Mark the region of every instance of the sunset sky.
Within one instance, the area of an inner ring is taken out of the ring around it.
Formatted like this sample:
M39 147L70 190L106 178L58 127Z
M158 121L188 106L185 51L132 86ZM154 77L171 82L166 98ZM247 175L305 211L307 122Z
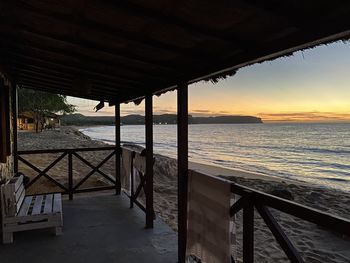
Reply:
M252 115L261 117L265 121L350 121L350 43L337 42L326 46L321 46L313 49L295 53L293 56L259 64L240 69L236 75L214 84L206 82L201 82L191 85L189 89L189 113L196 116L231 115ZM169 92L159 97L154 97L154 114L176 113L176 92ZM86 115L113 115L115 110L111 107L107 107L94 114L93 107L98 103L81 99L69 98L69 102L78 106L79 112ZM121 105L122 115L133 114L144 114L144 104L137 106L131 103Z

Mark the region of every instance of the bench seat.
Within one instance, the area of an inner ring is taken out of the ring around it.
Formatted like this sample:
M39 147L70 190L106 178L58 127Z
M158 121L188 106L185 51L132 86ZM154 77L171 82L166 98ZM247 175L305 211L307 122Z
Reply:
M63 217L62 219L62 202L60 193L28 196L25 196L25 192L22 180L22 178L14 180L7 184L1 186L2 212L2 231L3 243L13 243L13 232L45 228L53 228L56 235L62 234Z

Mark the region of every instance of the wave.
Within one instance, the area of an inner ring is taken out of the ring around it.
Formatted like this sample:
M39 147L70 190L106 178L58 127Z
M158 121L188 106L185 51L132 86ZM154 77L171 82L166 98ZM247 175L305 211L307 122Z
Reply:
M191 161L213 164L223 167L285 178L301 180L322 186L338 188L350 190L350 124L344 125L321 124L313 125L295 125L291 124L272 125L267 124L258 126L242 125L211 125L189 126L189 156ZM154 152L172 157L177 157L176 125L154 126ZM94 139L114 145L114 127L87 127L80 131ZM144 146L144 128L140 126L122 126L122 143L131 143Z

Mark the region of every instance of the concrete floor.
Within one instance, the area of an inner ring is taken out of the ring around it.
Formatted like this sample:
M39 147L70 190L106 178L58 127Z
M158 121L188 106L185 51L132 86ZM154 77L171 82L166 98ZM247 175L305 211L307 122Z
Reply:
M157 218L154 229L144 229L145 221L145 214L137 208L129 209L128 204L128 199L122 196L106 195L84 197L77 197L72 201L63 201L64 227L62 236L52 236L49 230L37 230L14 233L14 243L10 245L0 245L0 263L42 263L81 263L88 263L141 262L177 262L177 235L165 223Z

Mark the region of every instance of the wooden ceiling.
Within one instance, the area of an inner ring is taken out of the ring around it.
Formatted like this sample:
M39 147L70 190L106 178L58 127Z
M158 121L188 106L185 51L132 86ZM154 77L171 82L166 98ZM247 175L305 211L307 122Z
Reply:
M67 95L113 102L122 102L141 97L148 93L153 93L172 88L179 83L190 82L231 71L245 65L283 55L299 49L333 40L346 38L349 34L350 26L350 1L346 0L319 1L305 0L218 0L214 1L200 0L130 0L126 1L88 0L0 0L0 62L19 85Z

